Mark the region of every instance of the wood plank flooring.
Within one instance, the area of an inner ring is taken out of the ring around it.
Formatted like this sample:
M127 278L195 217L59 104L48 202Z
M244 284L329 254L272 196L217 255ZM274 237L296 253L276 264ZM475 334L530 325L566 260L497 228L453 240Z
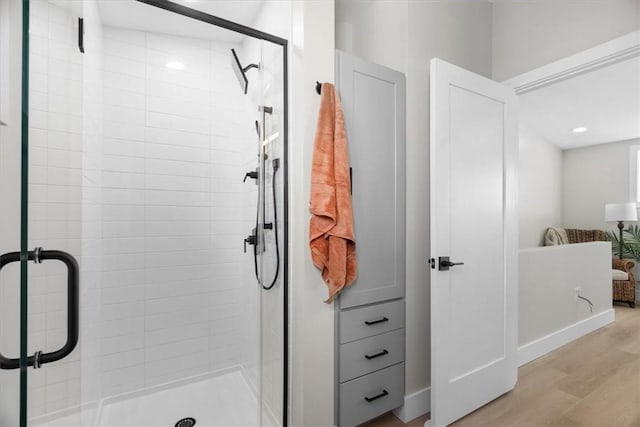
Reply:
M515 389L454 423L454 427L526 427L549 426L576 427L640 427L640 307L634 309L615 304L616 322L600 329L519 368L519 378ZM397 427L405 425L390 413L362 425L368 427ZM421 427L429 417L425 415L406 425L413 427Z

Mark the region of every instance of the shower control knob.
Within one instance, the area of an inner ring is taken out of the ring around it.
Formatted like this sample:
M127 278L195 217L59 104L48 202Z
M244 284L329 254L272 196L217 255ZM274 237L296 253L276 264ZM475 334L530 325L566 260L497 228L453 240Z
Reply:
M244 253L248 252L247 251L247 244L254 246L257 242L257 237L255 233L251 235L244 239Z
M251 171L246 173L244 177L243 182L246 182L247 178L249 178L257 180L258 178L258 170L254 171Z

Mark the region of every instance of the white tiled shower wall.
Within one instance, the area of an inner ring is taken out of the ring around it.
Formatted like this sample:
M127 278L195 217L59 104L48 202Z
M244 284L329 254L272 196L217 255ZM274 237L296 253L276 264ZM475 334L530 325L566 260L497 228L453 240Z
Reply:
M86 54L77 52L76 14L40 0L32 2L31 101L31 245L69 251L79 259L82 272L81 344L70 358L30 373L30 416L35 416L109 396L239 364L250 368L259 362L258 291L254 278L251 252L242 254L242 241L254 226L256 187L252 180L242 184L243 174L256 166L256 137L252 122L257 118L257 106L243 96L229 64L229 44L111 28L100 29L96 2L85 0ZM31 269L30 296L30 351L56 349L65 340L65 275L59 265L46 265ZM184 71L166 69L166 62L177 59L185 63Z
M106 27L103 40L104 128L103 155L103 245L102 342L103 396L149 386L257 359L257 324L250 324L246 309L257 306L258 291L252 278L252 259L241 252L243 239L252 228L255 212L255 184L241 181L248 164L255 165L256 138L252 124L254 116L233 75L229 59L231 45ZM186 66L182 72L164 67L168 61L182 61Z
M81 55L77 49L74 17L70 11L50 4L45 0L31 1L30 55L29 168L29 247L41 246L45 248L67 251L81 260L83 175L83 68ZM41 265L29 264L29 355L38 350L53 351L61 348L66 340L66 271L60 262L48 261ZM47 369L29 370L29 401L30 415L35 416L77 404L80 399L80 347L67 359L47 366Z

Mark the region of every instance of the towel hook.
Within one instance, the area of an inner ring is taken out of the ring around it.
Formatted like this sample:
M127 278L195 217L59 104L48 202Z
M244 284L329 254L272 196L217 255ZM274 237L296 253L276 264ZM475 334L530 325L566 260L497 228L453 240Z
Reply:
M316 91L320 96L321 92L322 84L318 81L316 81L316 84L315 89Z

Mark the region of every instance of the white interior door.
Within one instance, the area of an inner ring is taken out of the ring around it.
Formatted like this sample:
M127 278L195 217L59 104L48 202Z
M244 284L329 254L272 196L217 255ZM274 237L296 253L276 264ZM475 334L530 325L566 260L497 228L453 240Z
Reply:
M517 220L516 197L517 175L516 99L513 89L437 59L431 61L431 328L431 426L444 426L462 417L513 388L517 379ZM450 262L465 264L448 267L443 257L450 257Z

